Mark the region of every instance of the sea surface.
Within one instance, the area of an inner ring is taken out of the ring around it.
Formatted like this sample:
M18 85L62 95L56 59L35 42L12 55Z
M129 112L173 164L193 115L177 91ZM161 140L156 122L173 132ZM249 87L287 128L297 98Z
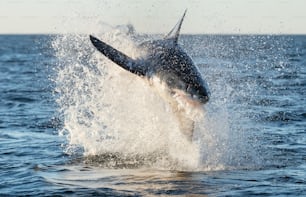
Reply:
M182 35L179 42L198 66L210 89L212 99L204 106L202 115L198 120L192 144L187 142L178 130L178 126L167 104L152 91L150 86L137 77L130 75L106 59L91 46L87 35L68 34L70 35L0 35L0 196L185 196L189 195L228 196L305 196L306 192L306 36L236 35ZM135 46L150 37L145 35L132 35L123 29L104 33L96 35L134 58L139 55Z

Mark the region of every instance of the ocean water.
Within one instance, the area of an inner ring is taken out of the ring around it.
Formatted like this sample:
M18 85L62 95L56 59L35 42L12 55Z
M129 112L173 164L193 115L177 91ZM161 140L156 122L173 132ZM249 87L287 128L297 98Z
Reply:
M305 196L306 190L306 36L234 35L182 35L179 42L199 67L210 88L211 96L209 103L204 106L202 115L198 115L193 143L188 142L178 131L178 125L169 107L152 89L146 82L124 71L97 52L91 45L87 35L69 34L65 35L0 35L0 196L7 196L140 196L202 195L213 196ZM136 46L152 36L134 34L121 27L96 35L132 57L136 57L141 55Z

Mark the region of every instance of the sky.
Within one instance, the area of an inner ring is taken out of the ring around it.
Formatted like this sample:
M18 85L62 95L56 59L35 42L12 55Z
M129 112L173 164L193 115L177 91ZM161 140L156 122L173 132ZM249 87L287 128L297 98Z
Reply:
M167 33L176 23L186 8L188 11L182 29L182 33L203 34L306 34L306 0L0 0L0 34L62 33L89 33L111 26L130 24L134 26L137 32L144 33Z

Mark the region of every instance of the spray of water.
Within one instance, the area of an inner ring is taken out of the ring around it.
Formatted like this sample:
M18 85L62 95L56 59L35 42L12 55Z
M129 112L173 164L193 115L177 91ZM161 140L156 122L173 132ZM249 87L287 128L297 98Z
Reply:
M164 169L187 170L215 170L236 167L244 167L255 160L249 158L254 154L249 152L251 147L247 145L248 137L238 128L233 129L232 125L238 122L228 111L225 100L231 93L231 87L225 85L226 81L208 81L211 85L212 92L223 92L218 94L212 94L211 102L205 106L204 116L197 121L192 144L179 132L179 125L169 105L142 79L123 70L94 49L86 35L67 34L56 37L52 42L58 61L56 71L57 75L54 79L56 86L55 91L60 112L63 116L64 127L60 133L67 137L67 144L66 151L70 154L80 153L80 147L86 162L112 168L149 167ZM136 46L140 41L135 34L131 35L130 28L124 26L117 28L111 28L106 32L99 32L97 36L114 47L134 58L142 54Z

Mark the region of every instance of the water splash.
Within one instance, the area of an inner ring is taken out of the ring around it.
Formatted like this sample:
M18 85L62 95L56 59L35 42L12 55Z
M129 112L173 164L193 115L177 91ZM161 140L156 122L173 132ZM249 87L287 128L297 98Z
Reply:
M59 62L56 72L57 76L54 80L56 84L55 90L61 114L63 114L64 128L60 133L68 138L67 151L71 154L76 154L81 147L86 162L104 167L121 168L127 168L150 167L162 169L189 170L215 170L247 165L245 160L249 156L246 138L239 129L233 131L231 127L232 123L223 100L229 95L226 91L230 91L230 87L221 90L224 84L216 83L213 91L223 91L223 96L219 99L220 94L212 97L213 103L207 105L203 117L198 120L195 132L194 142L190 143L181 133L176 119L169 106L152 89L145 81L123 70L99 53L92 47L87 35L70 35L58 36L53 42L53 47ZM136 47L141 40L127 28L122 26L106 32L97 34L101 39L134 58L141 54Z

